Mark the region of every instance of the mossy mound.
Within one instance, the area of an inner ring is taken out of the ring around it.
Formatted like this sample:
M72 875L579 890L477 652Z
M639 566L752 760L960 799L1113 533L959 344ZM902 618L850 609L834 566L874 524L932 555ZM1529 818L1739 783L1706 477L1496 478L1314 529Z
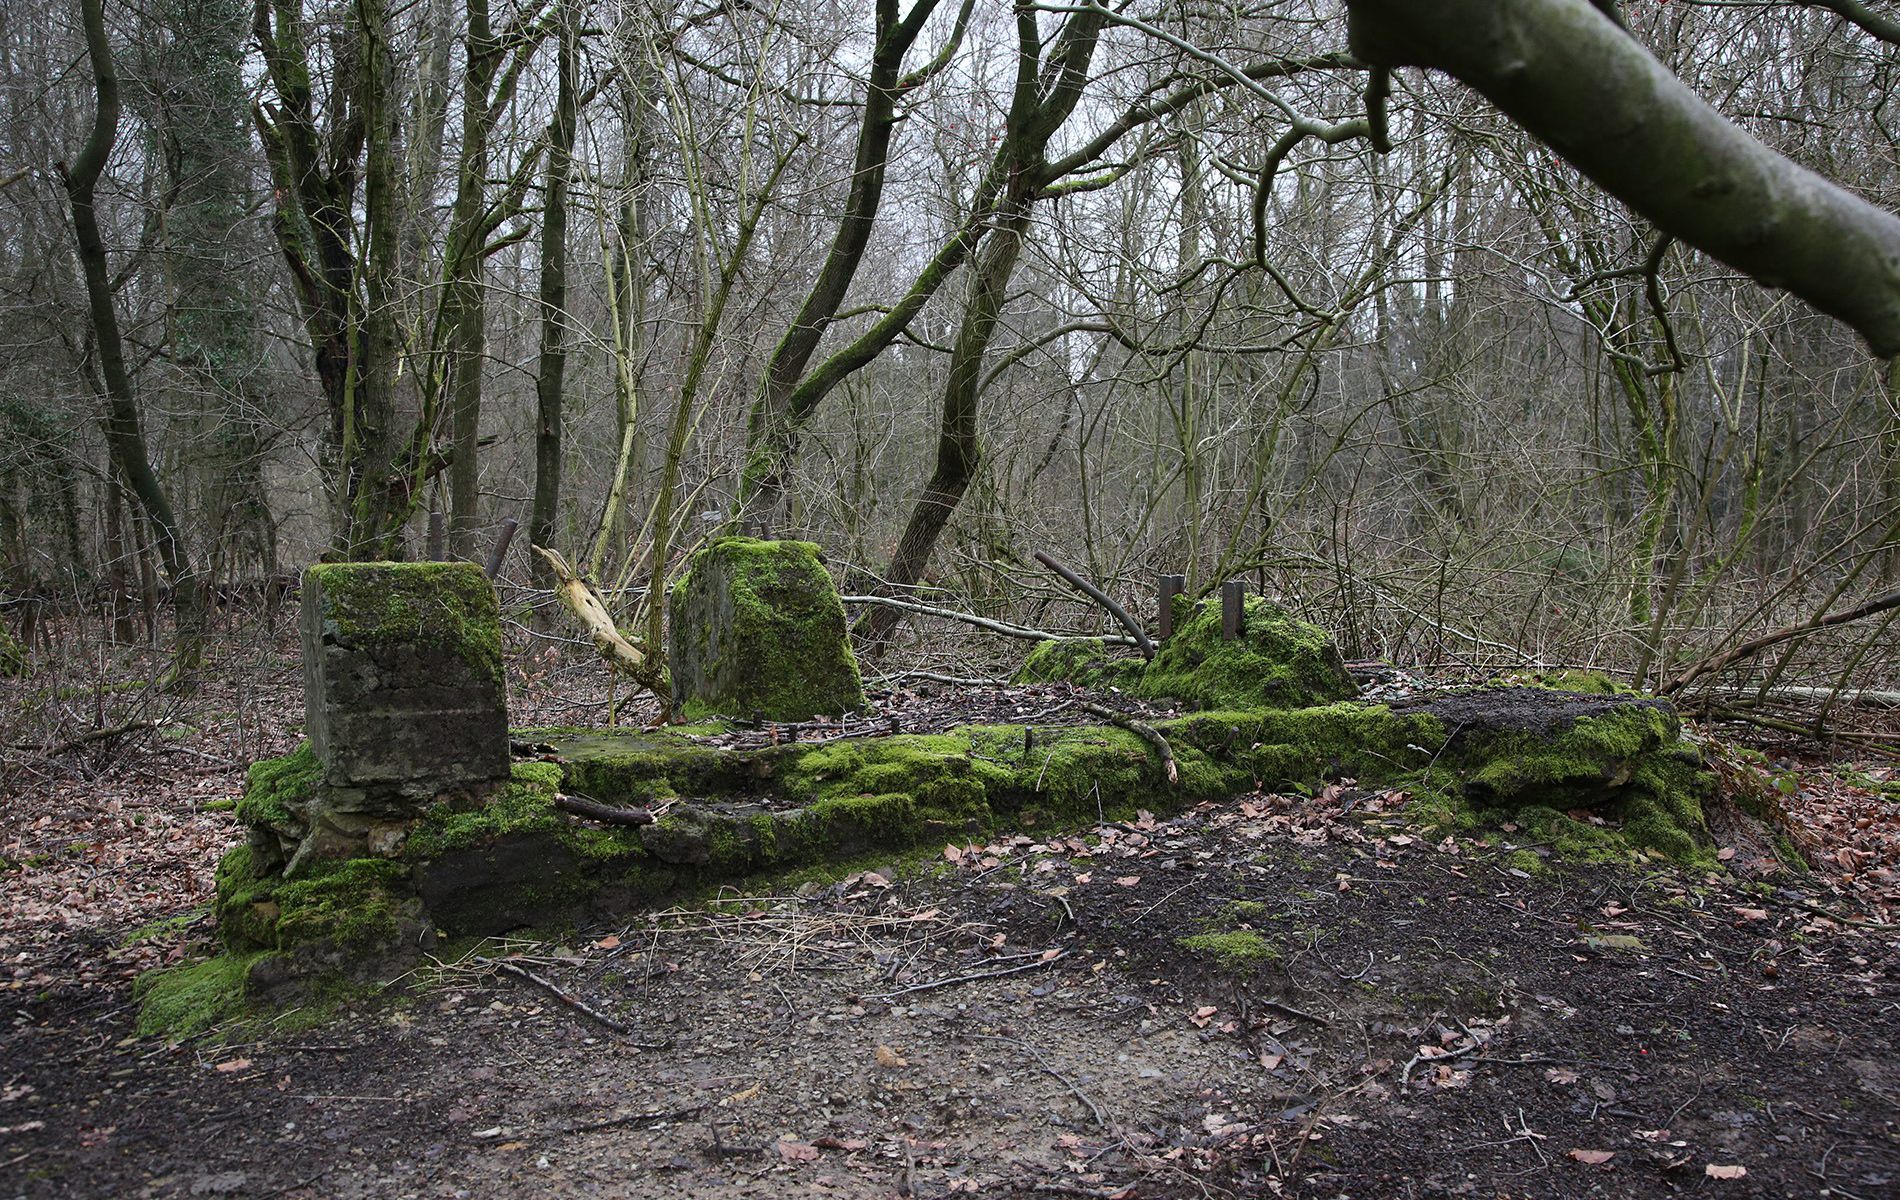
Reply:
M213 957L141 975L134 990L140 1002L137 1029L142 1036L185 1037L254 1011L336 996L398 974L414 965L436 943L436 933L412 889L406 864L383 859L361 858L324 862L308 875L291 881L261 863L250 845L230 849L217 866L215 910L223 951Z
M1058 682L1069 682L1081 687L1130 689L1140 681L1144 665L1141 659L1113 653L1103 640L1096 638L1038 642L1013 676L1013 683L1028 685Z
M246 1008L247 982L251 966L263 956L262 952L224 953L211 958L144 973L134 983L134 995L140 1005L135 1028L141 1036L190 1037L243 1014Z
M301 743L291 754L253 762L247 770L246 789L233 810L240 820L251 827L287 828L302 820L300 814L321 784L323 768L308 743Z
M669 595L669 667L676 705L689 719L714 714L793 721L863 709L865 703L857 665L849 645L842 605L815 543L725 537L697 552Z
M1246 598L1242 636L1229 642L1221 638L1221 609L1217 598L1194 604L1176 597L1174 633L1146 666L1133 691L1151 699L1173 699L1200 709L1294 709L1326 704L1358 694L1331 636L1321 627L1299 619L1262 597Z
M1434 697L1415 703L1410 711L1436 719L1446 731L1442 749L1415 785L1423 797L1414 806L1448 826L1464 830L1512 826L1566 858L1627 860L1633 847L1686 863L1713 866L1715 859L1702 803L1714 788L1714 777L1704 769L1699 751L1682 740L1679 717L1667 702L1622 696L1585 695L1525 687L1493 687Z
M1100 640L1042 643L1033 650L1015 676L1018 683L1065 681L1088 687L1116 687L1142 698L1176 702L1190 708L1221 710L1300 709L1352 698L1358 692L1329 633L1320 627L1301 620L1261 596L1246 599L1243 635L1229 642L1221 637L1221 609L1217 598L1195 603L1176 597L1174 634L1148 662L1112 651Z
M240 952L262 951L300 956L303 965L332 967L349 972L376 973L392 957L411 962L434 938L409 885L409 868L401 861L378 858L357 858L322 862L308 875L292 880L260 867L249 845L229 851L218 867L215 908L222 940L229 949Z
M1566 857L1628 859L1634 847L1684 861L1714 864L1700 803L1709 783L1667 704L1619 696L1581 695L1530 688L1483 688L1396 708L1345 701L1299 708L1214 709L1151 722L1172 748L1180 782L1170 786L1156 748L1136 732L1115 725L1053 728L979 724L948 731L735 749L707 745L677 732L523 731L553 747L555 761L515 764L510 781L490 794L447 794L378 846L377 856L313 862L307 874L286 879L280 859L246 846L230 853L219 870L216 912L231 961L153 985L149 1029L229 1009L206 999L237 978L238 1004L402 971L435 939L571 926L717 887L1013 829L1045 832L1259 791L1315 790L1330 780L1412 792L1416 818L1462 831L1503 828ZM307 750L255 767L241 811L268 848L273 823L296 812L312 771ZM1221 926L1184 946L1226 970L1259 964L1265 937ZM667 802L657 821L643 825L596 825L561 809L562 792L621 807Z
M1278 947L1253 929L1191 935L1177 939L1178 945L1228 973L1241 973L1277 960L1281 957Z

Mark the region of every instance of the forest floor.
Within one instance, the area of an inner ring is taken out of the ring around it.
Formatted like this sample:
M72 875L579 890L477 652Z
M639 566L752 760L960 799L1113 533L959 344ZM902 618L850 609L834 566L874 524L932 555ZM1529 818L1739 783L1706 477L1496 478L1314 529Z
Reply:
M471 961L429 969L315 1027L292 1020L169 1045L133 1037L132 975L205 947L211 864L238 833L231 814L204 807L235 795L248 759L289 749L299 715L294 648L223 646L208 686L127 737L14 758L0 802L0 1000L0 1200L22 1197L1001 1196L1578 1197L1900 1195L1900 932L1891 917L1896 803L1861 785L1891 777L1891 765L1775 759L1791 818L1814 842L1817 870L1705 874L1665 865L1513 870L1511 829L1484 840L1419 837L1398 795L1243 796L1158 819L954 848L824 888L653 913L556 943L491 943L481 951L540 980ZM550 663L514 681L518 720L598 720L582 670ZM1234 962L1181 943L1212 932Z

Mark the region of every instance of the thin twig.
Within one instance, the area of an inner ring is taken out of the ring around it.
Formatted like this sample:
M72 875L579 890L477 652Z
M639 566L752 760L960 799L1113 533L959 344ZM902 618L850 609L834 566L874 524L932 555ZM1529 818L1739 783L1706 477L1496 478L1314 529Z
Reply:
M624 1037L630 1037L634 1031L619 1020L593 1007L546 978L511 962L477 956L476 961L485 966L536 985L566 1005L607 1029ZM634 1043L642 1048L659 1049L665 1047L660 1044Z
M995 1035L973 1034L968 1036L976 1039L1003 1042L1027 1051L1034 1056L1044 1071L1066 1087L1090 1112L1098 1127L1106 1131L1111 1129L1110 1123L1099 1105L1068 1078L1055 1070L1046 1057L1038 1048L1028 1043L1012 1038Z
M557 794L554 804L558 809L603 823L632 826L652 824L655 818L649 810L641 808L626 808L608 805L566 794Z
M1064 949L1047 958L1002 970L973 973L934 980L890 992L869 994L864 998L875 999L890 999L905 995L933 990L962 983L1017 974L1023 972L1043 968L1070 956L1070 950Z

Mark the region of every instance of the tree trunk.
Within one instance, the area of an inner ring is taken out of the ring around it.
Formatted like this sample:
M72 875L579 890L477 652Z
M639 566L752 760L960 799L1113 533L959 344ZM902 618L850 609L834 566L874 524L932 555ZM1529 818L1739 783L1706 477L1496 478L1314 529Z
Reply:
M96 109L94 124L83 149L63 176L71 207L96 348L105 385L104 435L114 464L151 525L155 547L172 590L177 627L171 681L184 682L200 663L203 638L203 597L198 574L167 494L150 463L141 417L124 357L106 250L97 220L95 189L116 140L120 106L118 78L104 24L103 0L80 0L95 87Z
M566 363L567 222L570 163L577 123L578 33L571 5L562 13L556 110L550 132L541 241L541 259L538 295L541 311L539 366L536 382L535 480L529 531L531 546L552 547L561 489L563 388ZM531 556L535 580L543 587L556 587L556 573L538 556Z
M985 240L974 268L974 278L955 346L944 394L936 466L913 510L882 580L893 589L911 586L920 580L943 529L974 477L982 455L977 424L984 364L1020 253L1022 237L1029 220L1029 202L1024 201L999 221ZM898 610L874 605L859 620L855 631L873 653L880 651L903 614Z
M1771 287L1783 287L1855 328L1882 358L1900 353L1900 219L1768 149L1709 106L1589 0L1348 0L1351 46L1360 57L1379 66L1419 66L1444 70L1485 95L1510 118L1662 230Z
M457 189L445 253L443 319L447 327L447 356L450 391L451 435L449 546L452 555L473 558L480 526L479 497L479 441L486 331L485 263L491 94L500 51L491 30L486 0L467 0L462 103L462 139L457 172Z

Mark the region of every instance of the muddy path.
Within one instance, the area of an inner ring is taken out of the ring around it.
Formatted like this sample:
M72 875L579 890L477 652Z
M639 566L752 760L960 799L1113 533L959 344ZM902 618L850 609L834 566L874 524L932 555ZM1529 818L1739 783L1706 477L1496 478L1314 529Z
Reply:
M163 1047L130 1039L126 995L16 997L3 1045L0 1197L1008 1196L1888 1196L1900 1194L1900 1008L1895 939L1817 915L1803 891L1657 870L1521 873L1503 865L1509 842L1426 841L1372 798L1345 818L1328 805L1253 797L1075 837L958 848L931 869L648 917L558 944L489 944L483 952L545 982L468 961L320 1026Z

